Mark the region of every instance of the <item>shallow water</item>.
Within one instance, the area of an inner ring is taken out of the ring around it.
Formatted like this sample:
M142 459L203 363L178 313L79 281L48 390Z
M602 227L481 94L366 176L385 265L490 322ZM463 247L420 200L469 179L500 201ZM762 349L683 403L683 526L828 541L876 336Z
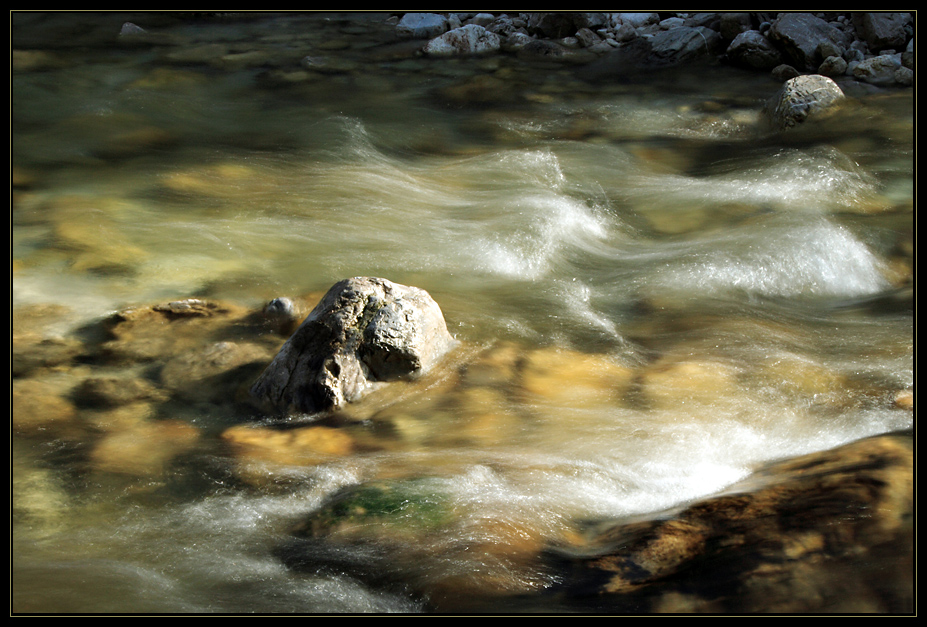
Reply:
M92 463L101 432L18 434L13 441L13 610L17 612L417 612L429 609L429 598L329 569L306 573L286 568L275 552L294 524L342 488L376 480L415 480L452 503L453 519L394 552L398 573L466 612L466 595L543 591L559 577L529 557L543 544L568 541L579 521L648 514L717 492L762 464L913 425L913 413L889 402L895 392L913 389L913 213L913 92L845 86L855 105L831 120L786 136L764 136L756 116L776 86L769 77L720 67L587 82L578 68L531 66L509 58L430 60L394 52L390 28L378 14L311 14L199 20L124 14L14 14L13 48L50 54L37 68L20 58L12 76L13 310L50 303L64 308L40 329L49 338L79 335L116 310L194 296L259 308L272 297L318 294L346 276L380 276L430 291L463 347L426 386L412 386L342 429L366 446L316 465L280 465L244 481L217 434L244 419L218 403L167 404L157 417L193 425L198 443L152 469L130 472ZM50 374L71 383L109 368L90 362ZM115 35L130 18L155 35L141 44ZM162 445L142 429L131 443L142 450ZM526 365L518 381L508 368L518 360ZM503 81L482 90L473 76ZM472 360L497 358L484 373ZM298 64L310 54L318 71ZM241 53L262 52L254 65Z

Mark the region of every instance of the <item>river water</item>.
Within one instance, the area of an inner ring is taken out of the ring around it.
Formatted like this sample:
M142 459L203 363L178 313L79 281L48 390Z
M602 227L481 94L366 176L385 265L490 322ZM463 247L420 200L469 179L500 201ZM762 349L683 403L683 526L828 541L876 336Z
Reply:
M317 464L279 467L260 481L241 480L218 434L243 420L217 403L164 404L150 423L169 419L195 428L198 443L154 472L88 465L101 432L16 434L12 443L12 610L18 612L303 612L422 612L433 606L412 588L433 591L457 611L466 611L468 595L541 592L559 576L527 556L547 542L569 542L577 521L646 515L716 492L767 461L822 450L869 435L913 427L913 414L890 400L913 387L913 90L844 86L853 103L831 119L781 136L763 132L758 111L778 87L769 76L721 67L606 78L573 65L537 65L506 55L472 59L427 59L412 55L378 14L313 14L184 19L154 14L13 14L12 137L12 297L14 312L54 305L39 333L72 338L117 310L196 296L259 309L272 297L320 293L346 276L377 276L426 289L441 306L453 335L466 347L429 386L413 390L378 415L388 435L362 419L339 430L369 445ZM453 503L453 518L411 540L389 536L397 579L427 583L411 588L373 583L348 569L291 570L278 555L293 526L344 487L399 479ZM76 380L108 369L87 359L72 367L32 372L27 377ZM133 447L156 450L164 440L135 431ZM126 20L147 28L145 36L117 36ZM518 384L505 364L525 363Z

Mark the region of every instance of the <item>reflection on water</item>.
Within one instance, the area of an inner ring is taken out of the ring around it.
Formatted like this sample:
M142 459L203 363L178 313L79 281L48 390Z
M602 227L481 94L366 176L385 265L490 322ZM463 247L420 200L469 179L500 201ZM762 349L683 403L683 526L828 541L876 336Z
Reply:
M438 61L387 54L391 30L370 13L342 21L319 14L205 21L163 18L150 29L158 35L135 45L113 37L127 17L107 13L14 17L12 96L12 230L15 384L50 385L41 406L15 400L22 415L64 416L17 432L13 442L13 610L25 612L419 612L428 604L403 589L366 585L343 572L295 573L274 555L294 524L339 490L369 481L420 478L450 502L451 522L398 550L403 576L428 580L436 596L483 591L542 591L559 577L531 558L547 542L570 542L577 521L646 514L721 490L766 461L833 447L868 435L912 427L912 414L885 400L913 386L912 310L900 287L910 286L913 254L913 110L910 91L857 95L862 106L834 127L780 141L757 132L755 112L775 87L767 77L719 69L706 81L663 73L646 84L585 85L565 69L521 65L511 58ZM355 441L354 454L309 464L275 456L244 472L218 435L248 418L212 401L131 404L122 414L50 404L89 377L134 372L155 383L162 361L117 368L98 362L87 352L97 323L113 311L195 296L258 309L272 297L319 294L341 277L377 275L429 290L465 348L429 383L357 410L361 418L340 428ZM453 95L470 77L490 73L505 78L512 92L470 101ZM327 71L308 70L298 62L309 53L325 59Z

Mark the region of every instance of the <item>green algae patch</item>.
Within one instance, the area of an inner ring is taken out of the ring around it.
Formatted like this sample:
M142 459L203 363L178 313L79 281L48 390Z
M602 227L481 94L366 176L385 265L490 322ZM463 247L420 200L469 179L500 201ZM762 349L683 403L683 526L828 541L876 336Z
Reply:
M394 482L378 482L351 486L335 494L322 507L295 529L296 535L318 537L337 535L345 539L377 537L386 540L391 538L414 537L436 532L445 527L453 520L453 506L448 496L435 490L435 483L428 479L413 479Z

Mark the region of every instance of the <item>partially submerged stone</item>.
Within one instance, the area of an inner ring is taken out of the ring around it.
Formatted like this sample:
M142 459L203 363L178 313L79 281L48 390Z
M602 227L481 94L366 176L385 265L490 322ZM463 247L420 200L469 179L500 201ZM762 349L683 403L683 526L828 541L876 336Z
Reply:
M135 362L165 359L208 343L225 329L245 325L251 312L245 308L219 301L190 298L149 306L128 308L115 313L102 323L109 337L101 346L105 359L115 362Z
M382 278L356 277L342 281L333 286L284 346L251 388L252 399L264 410L285 413L315 413L333 410L362 397L385 382L407 378L415 378L428 371L456 342L449 333L440 308L427 292L418 288L396 284Z
M818 74L813 75L801 75L786 81L781 90L767 102L766 112L772 125L779 130L785 130L804 122L811 117L818 116L833 109L845 96L839 86L830 78Z
M911 611L914 593L911 576L914 551L913 448L912 434L903 432L864 439L830 450L769 464L744 481L719 495L645 521L609 524L600 528L586 556L570 551L564 558L564 593L583 604L591 594L598 611L802 613L813 612L889 613Z

